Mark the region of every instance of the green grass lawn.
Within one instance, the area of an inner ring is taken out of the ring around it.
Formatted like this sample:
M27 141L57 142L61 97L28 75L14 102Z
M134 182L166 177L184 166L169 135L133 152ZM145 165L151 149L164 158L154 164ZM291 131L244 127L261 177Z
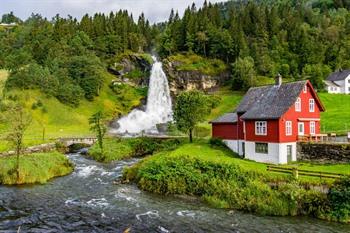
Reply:
M23 184L42 183L46 183L50 179L54 177L63 176L68 174L72 172L74 168L66 156L60 153L56 152L49 153L40 153L20 156L20 160L19 167L20 172L19 178L17 181L16 162L16 156L0 157L0 184Z
M134 107L139 105L141 98L143 98L142 94L132 87L125 88L117 95L108 85L113 78L114 77L108 74L106 82L100 93L101 94L92 101L82 100L78 108L74 108L63 104L53 97L49 98L38 90L12 91L12 94L18 95L20 99L25 100L25 104L28 111L31 112L33 119L31 124L25 134L25 145L28 146L43 143L59 137L77 137L92 136L92 134L89 130L89 125L88 120L91 115L100 110L102 110L106 115L109 120L120 114L126 114ZM7 143L3 139L0 142L0 151L4 151L10 149ZM32 108L33 104L38 102L39 99L43 106L33 110ZM1 125L0 128L0 133L5 134L7 129L5 125ZM45 141L42 140L44 125L45 127Z
M329 133L330 132L334 132L338 134L346 134L350 129L350 95L341 94L337 94L319 93L319 96L327 111L321 113L321 131Z

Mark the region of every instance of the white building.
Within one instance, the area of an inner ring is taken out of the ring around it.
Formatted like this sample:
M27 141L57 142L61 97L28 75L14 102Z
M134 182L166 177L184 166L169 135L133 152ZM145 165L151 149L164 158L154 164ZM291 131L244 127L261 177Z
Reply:
M329 93L336 94L350 94L350 69L346 70L340 70L333 73L329 75L329 76L325 82L327 92Z

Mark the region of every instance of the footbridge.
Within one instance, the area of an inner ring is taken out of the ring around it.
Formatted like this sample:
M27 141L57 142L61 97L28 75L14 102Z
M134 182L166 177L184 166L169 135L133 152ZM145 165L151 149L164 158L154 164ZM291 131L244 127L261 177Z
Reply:
M91 137L82 137L78 138L60 138L57 140L65 146L68 147L75 144L93 145L96 141L97 143L97 138Z

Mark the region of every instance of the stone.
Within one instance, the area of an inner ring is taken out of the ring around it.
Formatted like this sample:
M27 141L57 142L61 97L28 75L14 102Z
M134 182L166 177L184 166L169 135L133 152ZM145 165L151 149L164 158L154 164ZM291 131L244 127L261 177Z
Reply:
M297 146L297 160L306 161L320 162L325 163L350 163L350 143L313 143L299 142Z

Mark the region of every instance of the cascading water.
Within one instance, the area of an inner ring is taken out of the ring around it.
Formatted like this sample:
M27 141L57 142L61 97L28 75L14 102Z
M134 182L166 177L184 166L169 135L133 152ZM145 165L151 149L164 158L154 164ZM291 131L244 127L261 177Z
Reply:
M157 61L156 57L152 56L154 63L152 67L149 85L148 93L146 110L144 111L137 109L135 109L126 116L122 118L117 121L119 128L110 130L112 133L123 134L138 134L142 132L154 134L158 133L157 124L166 123L173 120L172 104L168 82L167 78L162 68L162 62Z

